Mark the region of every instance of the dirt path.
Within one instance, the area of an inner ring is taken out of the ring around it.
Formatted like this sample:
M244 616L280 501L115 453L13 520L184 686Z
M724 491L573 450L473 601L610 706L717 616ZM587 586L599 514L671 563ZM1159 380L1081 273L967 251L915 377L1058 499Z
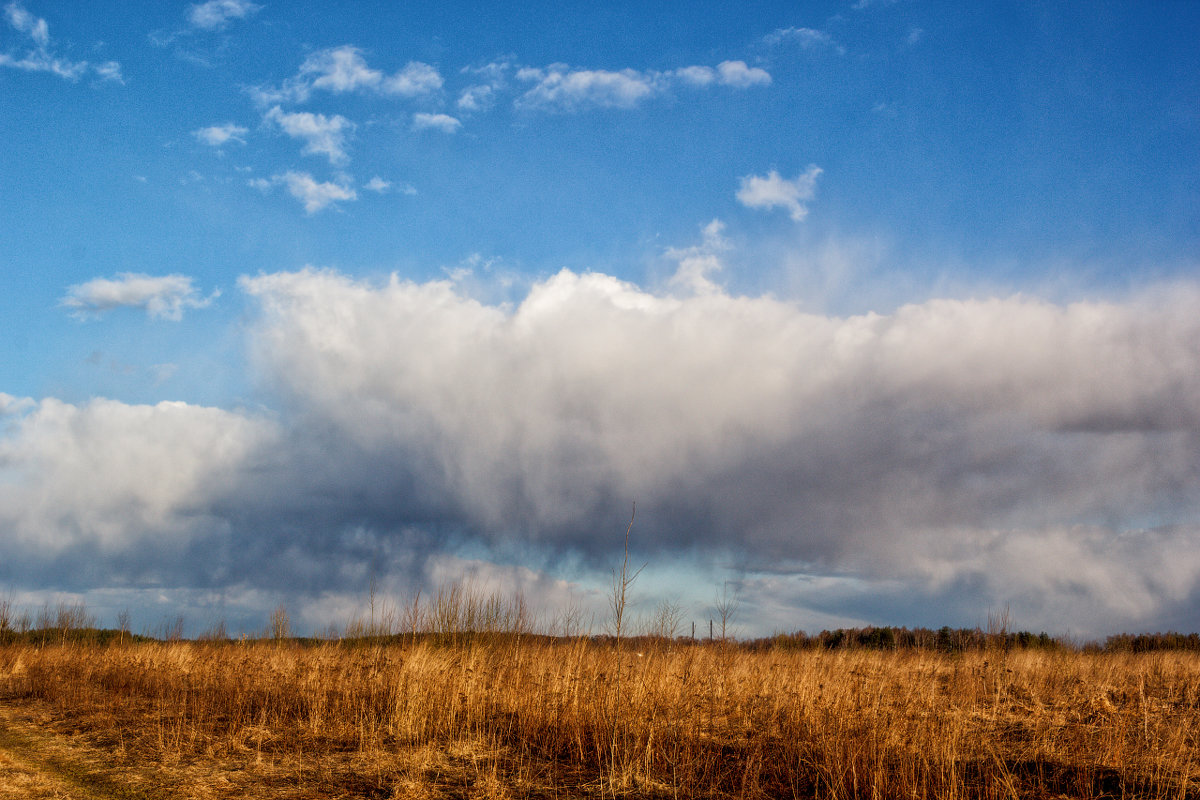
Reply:
M83 731L78 724L37 703L0 699L0 800L227 800L253 798L257 800L348 800L352 798L372 798L376 800L410 795L402 789L398 795L385 786L387 782L374 777L370 763L342 764L337 772L314 772L310 766L304 774L286 760L254 759L252 753L246 760L205 758L184 761L140 763L109 735L107 742ZM425 791L424 796L442 796Z
M134 787L115 777L111 768L106 768L98 753L83 742L56 733L29 716L5 705L0 705L0 797L16 800L153 800L156 796L141 788Z

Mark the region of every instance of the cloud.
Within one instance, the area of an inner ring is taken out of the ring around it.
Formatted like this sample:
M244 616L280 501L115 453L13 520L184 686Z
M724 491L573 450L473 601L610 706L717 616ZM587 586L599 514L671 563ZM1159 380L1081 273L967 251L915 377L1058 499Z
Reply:
M478 84L470 86L462 90L456 103L457 107L461 110L471 112L482 111L491 108L494 103L495 88L489 85Z
M764 209L779 207L787 209L792 219L799 222L806 218L808 211L807 203L812 200L815 195L816 182L822 171L819 167L812 166L792 180L783 179L775 170L771 170L766 177L754 176L746 176L740 179L740 186L736 194L737 200L746 207Z
M1188 399L1200 386L1194 355L1200 329L1187 310L1200 294L1190 289L1161 309L1156 302L1051 304L1017 297L978 301L937 300L878 315L840 319L808 314L768 298L738 298L713 289L680 298L653 295L604 275L563 272L538 285L511 311L459 297L449 283L368 285L328 271L307 270L248 279L242 285L265 309L254 353L289 405L360 457L402 464L405 490L491 537L522 530L548 547L600 554L611 544L595 538L594 523L635 497L644 510L639 540L649 553L703 552L763 569L845 571L952 594L987 577L987 599L1004 604L1009 589L1101 624L1104 613L1131 620L1185 597L1200 584L1200 560L1166 576L1155 567L1166 554L1192 547L1200 531L1146 527L1149 520L1187 521L1196 509L1194 440L1200 433L1200 416ZM1065 565L1087 558L1071 595L1050 570L1023 573L1022 562ZM1129 539L1147 543L1148 554L1131 563L1104 554ZM722 247L719 226L708 226L709 251L678 252L681 267Z
M682 81L687 84L698 87L705 87L715 82L717 78L717 72L712 68L705 66L688 66L674 71L674 75Z
M220 532L225 525L207 504L233 481L246 457L263 446L274 430L270 422L222 410L169 401L148 407L98 398L78 407L52 398L28 403L0 431L0 529L5 532L1 561L52 564L64 559L74 562L77 577L95 571L89 559L114 557L132 564L137 551L142 549L148 573L136 577L153 580L165 563L208 535Z
M306 144L302 150L303 154L327 156L331 164L344 164L349 160L345 149L347 136L356 128L354 123L339 115L328 116L306 112L285 112L277 105L264 114L264 120L276 123L285 133L293 138L302 139Z
M375 567L417 585L468 552L553 573L559 563L602 576L618 556L630 500L639 503L633 546L651 565L685 565L694 583L728 565L737 568L745 602L767 630L836 619L899 624L980 624L987 611L1010 604L1019 625L1089 636L1177 620L1194 628L1200 587L1200 368L1200 286L1184 284L1125 298L1057 304L1026 296L926 300L883 313L841 317L809 313L776 298L731 295L709 280L731 246L714 220L696 245L667 251L680 270L668 293L651 292L608 275L565 271L536 283L515 303L483 303L451 281L361 280L316 267L240 279L255 308L248 331L249 368L270 417L178 404L146 406L0 398L0 562L44 583L53 574L78 586L150 584L260 591L267 610L286 593L310 598L361 590Z
M11 26L18 31L24 33L30 37L39 48L46 48L49 44L49 38L48 25L44 19L35 17L14 1L5 7L5 14Z
M428 64L413 61L409 63L400 71L383 81L381 88L383 92L404 97L413 97L433 93L443 86L443 79L435 68Z
M199 141L210 146L219 147L233 141L245 144L245 136L248 132L247 128L229 122L221 125L211 126L196 130L192 133Z
M742 89L771 83L770 75L764 69L748 67L744 61L724 61L714 67L690 66L665 72L624 69L619 71L576 69L564 64L553 64L544 68L523 67L516 72L516 79L533 85L516 100L518 108L564 111L576 111L589 107L630 109L653 97L665 93L678 82L693 88L702 88L714 84Z
M260 11L262 6L243 0L208 0L206 2L190 6L187 17L190 24L195 27L204 30L212 31L224 29L230 21L244 19Z
M363 188L378 193L385 193L393 186L390 182L385 180L378 176L374 176Z
M273 176L271 183L283 183L292 196L303 203L306 213L311 215L341 201L353 201L357 199L357 193L350 186L340 183L316 181L311 174L292 171L288 171L282 174ZM251 183L258 188L266 188L266 183L260 178L258 183Z
M803 27L789 27L778 29L765 37L763 42L773 46L788 42L797 44L803 49L808 50L831 49L840 55L845 55L845 48L826 32L821 30Z
M682 248L669 248L665 254L667 258L677 262L677 269L668 284L674 289L689 294L701 294L719 291L719 287L709 278L723 268L719 255L730 248L730 243L723 237L724 225L720 220L714 219L703 228L703 239L700 245Z
M97 278L87 282L69 287L67 294L61 301L61 305L72 310L72 316L83 319L98 316L106 312L123 307L144 309L149 317L177 321L181 319L185 308L206 308L220 292L202 299L195 288L191 277L175 274L164 276L153 276L137 273L120 273L114 278Z
M771 77L765 70L755 67L748 67L744 61L726 61L718 64L717 70L719 83L737 88L747 88L759 85L770 85Z
M87 61L71 61L52 53L48 25L45 20L30 13L19 2L10 2L4 9L5 17L11 27L29 38L34 46L23 55L17 56L10 53L0 53L0 66L34 72L47 72L73 82L78 80L91 69L103 81L124 83L120 65L117 61L108 61L98 65L92 65Z
M368 67L360 49L347 45L316 52L306 59L300 69L300 76L307 79L309 88L326 90L335 93L377 88L383 80L383 73Z
M251 90L252 97L261 105L307 101L315 89L336 94L351 92L367 92L411 98L434 93L442 87L443 79L435 67L422 62L412 61L391 76L368 66L362 50L352 44L316 51L306 58L296 75L277 87L257 87Z
M434 129L447 133L455 133L463 124L457 119L449 115L438 113L434 114L420 112L413 115L413 130L420 130Z
M518 99L519 107L572 110L585 106L617 108L631 108L662 90L660 78L653 73L645 73L630 69L620 71L573 69L564 64L555 64L543 69L525 68L517 72L517 79L535 84Z

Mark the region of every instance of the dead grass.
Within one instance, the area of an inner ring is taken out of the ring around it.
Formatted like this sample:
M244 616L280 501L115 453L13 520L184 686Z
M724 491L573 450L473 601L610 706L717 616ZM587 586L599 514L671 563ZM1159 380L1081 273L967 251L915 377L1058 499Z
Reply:
M583 640L552 640L527 636L458 637L452 643L403 637L386 643L140 643L121 646L12 644L0 648L0 727L53 733L54 741L92 755L93 768L149 797L645 797L997 798L1018 797L1200 797L1200 656L1182 653L1110 654L1040 651L946 654L918 651L752 651L717 645L665 645L636 650Z

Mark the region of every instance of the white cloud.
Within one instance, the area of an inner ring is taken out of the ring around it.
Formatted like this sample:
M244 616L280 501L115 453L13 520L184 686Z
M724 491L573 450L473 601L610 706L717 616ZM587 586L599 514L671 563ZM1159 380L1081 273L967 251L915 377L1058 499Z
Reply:
M443 79L436 69L430 65L420 62L413 61L408 63L404 68L382 82L381 88L383 92L404 97L413 97L432 93L440 89L443 84Z
M693 86L702 87L708 86L715 82L717 78L717 74L715 70L706 66L690 66L678 69L673 73L685 83Z
M93 65L93 68L102 81L110 81L123 84L124 82L120 64L115 61L108 61L101 64Z
M618 557L630 500L639 503L635 545L655 564L744 567L747 604L771 609L770 624L802 624L777 608L811 608L815 617L969 625L1008 603L1021 626L1088 635L1182 620L1194 628L1200 587L1200 406L1200 285L1183 284L1123 299L1056 304L1024 296L919 301L891 312L839 317L811 313L770 297L731 296L710 281L731 246L714 220L696 245L667 251L679 265L675 295L651 292L604 274L563 272L535 284L517 302L483 302L452 281L367 281L312 268L239 280L260 311L247 332L253 380L280 410L269 419L175 402L141 407L100 399L83 405L0 397L0 563L43 586L59 582L228 587L252 585L264 593L361 589L375 563L415 578L460 572L463 552L501 551L569 556L600 574ZM436 532L453 528L464 549L454 552Z
M207 307L220 292L216 292L208 298L202 298L194 287L192 277L181 275L153 276L137 273L120 273L114 278L98 278L70 287L60 304L72 310L73 317L86 318L123 307L144 309L150 317L177 321L181 319L184 309Z
M1004 604L1019 592L1028 624L1052 625L1065 608L1076 631L1180 608L1200 586L1200 530L1186 525L1200 510L1194 443L1200 432L1200 414L1190 400L1200 389L1200 323L1193 313L1200 291L1192 286L1164 298L1061 306L1021 297L917 303L890 314L836 318L804 313L772 298L733 297L713 287L681 297L657 296L605 275L563 272L539 284L515 307L486 305L459 294L451 282L366 284L329 271L308 270L242 280L265 310L255 341L255 361L308 420L329 432L323 457L378 475L360 459L406 464L403 494L462 516L468 529L537 531L533 540L584 552L611 551L595 538L595 522L637 498L642 546L654 552L704 552L770 570L814 569L861 575L867 586L886 580L927 595L973 585L975 609ZM725 248L718 225L709 225L701 248L676 251L681 264ZM1184 525L1151 532L1147 518Z
M710 293L720 291L719 287L712 281L710 276L722 270L723 266L719 255L730 248L730 243L723 237L724 223L715 218L702 229L702 244L684 248L670 248L665 252L666 257L677 262L678 266L669 283L672 289L692 294Z
M18 31L24 33L30 37L38 47L45 48L49 46L49 38L48 25L44 19L35 17L16 2L12 2L5 7L5 14L11 26Z
M456 103L457 107L463 111L474 112L486 110L494 104L495 89L489 85L478 84L470 86L462 90Z
M420 112L413 115L413 130L421 130L432 129L439 130L445 133L455 133L463 124L457 119L449 115L438 113L426 113Z
M828 33L820 30L803 27L790 27L778 29L764 38L765 42L770 45L776 45L786 42L792 42L797 44L805 50L814 50L827 48L835 51L839 54L845 54L845 48L840 44Z
M308 87L339 93L366 88L373 89L378 87L383 79L382 73L368 67L360 49L349 45L317 51L307 58L300 68L300 75L308 80Z
M306 112L285 112L277 105L264 114L264 119L276 123L288 136L306 141L302 154L326 155L331 164L343 164L349 160L345 149L347 136L356 128L354 123L339 115L328 116Z
M516 71L518 81L535 84L517 99L516 105L522 108L565 111L575 111L590 107L632 109L652 97L666 93L678 83L693 88L704 88L715 84L740 89L771 83L770 75L764 69L748 67L743 61L724 61L715 68L703 66L689 66L665 72L624 69L619 71L578 69L562 64L553 64L543 68L524 67Z
M310 174L290 171L273 177L273 182L282 182L294 198L302 202L307 213L312 214L340 201L353 201L357 199L357 195L353 188L341 183L325 182L318 182Z
M766 177L754 176L746 176L740 179L740 187L736 194L737 201L750 208L770 209L778 206L787 209L792 219L798 222L806 218L808 211L807 203L815 196L816 181L822 171L819 167L812 166L792 180L783 179L776 170L771 170Z
M34 48L19 56L8 53L0 53L0 67L7 67L32 72L47 72L73 82L78 80L91 69L103 81L123 83L120 64L115 61L108 61L98 65L92 65L87 61L71 61L52 52L48 25L44 19L32 15L18 2L10 2L4 9L5 17L12 28L25 35L32 41Z
M20 416L0 430L0 528L6 532L0 550L8 564L23 555L36 559L77 558L81 561L151 549L175 559L183 549L222 526L208 507L213 497L228 489L244 459L271 438L274 430L270 423L235 413L176 402L131 406L103 398L78 406L51 399L25 403Z
M765 70L755 67L748 67L744 61L725 61L718 64L719 83L737 88L747 88L759 85L770 85L771 77Z
M221 125L210 126L193 131L194 136L203 143L215 147L219 147L233 141L245 144L245 136L248 132L247 128L235 124L230 121Z
M221 30L232 20L244 19L258 12L263 7L246 0L208 0L206 2L190 6L188 12L188 20L192 26L205 30Z
M390 182L385 180L378 176L374 176L369 182L365 184L363 188L378 193L385 193L393 186Z
M361 49L350 44L316 51L306 58L296 75L277 87L255 87L250 93L260 105L307 101L314 89L338 94L349 92L373 92L410 98L433 93L441 88L443 80L436 68L426 63L413 61L389 77L368 65Z
M571 110L586 106L621 108L631 108L662 90L661 77L654 73L645 73L630 69L620 71L573 69L564 64L554 64L544 69L525 68L516 73L519 80L536 83L519 98L518 103L520 107Z

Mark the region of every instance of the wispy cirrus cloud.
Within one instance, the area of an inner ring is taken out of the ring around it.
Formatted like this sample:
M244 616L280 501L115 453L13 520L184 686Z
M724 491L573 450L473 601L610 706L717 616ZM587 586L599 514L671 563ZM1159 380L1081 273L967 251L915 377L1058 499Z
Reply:
M155 276L139 273L120 273L112 278L99 278L69 287L59 304L71 310L72 316L82 319L93 318L119 308L142 309L152 318L180 321L185 309L206 307L220 294L219 289L207 298L201 296L193 284L192 277L178 274Z
M86 60L72 61L55 53L52 48L48 25L45 19L33 15L18 2L10 2L4 9L4 17L12 28L28 37L33 46L22 54L0 53L0 66L32 72L46 72L73 82L91 71L102 81L124 83L120 64L113 60L94 65Z
M736 195L737 200L746 207L760 209L769 209L780 207L788 210L791 219L797 222L803 221L808 213L808 204L815 195L816 182L823 170L814 165L792 180L782 178L777 171L772 170L765 176L745 176L740 179L740 185Z
M845 48L828 33L822 30L804 27L789 27L778 29L764 37L764 42L771 46L787 43L793 43L806 50L814 50L829 49L840 55L845 55Z
M276 105L264 114L264 120L275 123L286 135L306 142L301 152L305 154L326 156L331 164L345 164L349 159L346 149L347 138L355 129L355 124L341 115L329 116L307 112L286 112Z

